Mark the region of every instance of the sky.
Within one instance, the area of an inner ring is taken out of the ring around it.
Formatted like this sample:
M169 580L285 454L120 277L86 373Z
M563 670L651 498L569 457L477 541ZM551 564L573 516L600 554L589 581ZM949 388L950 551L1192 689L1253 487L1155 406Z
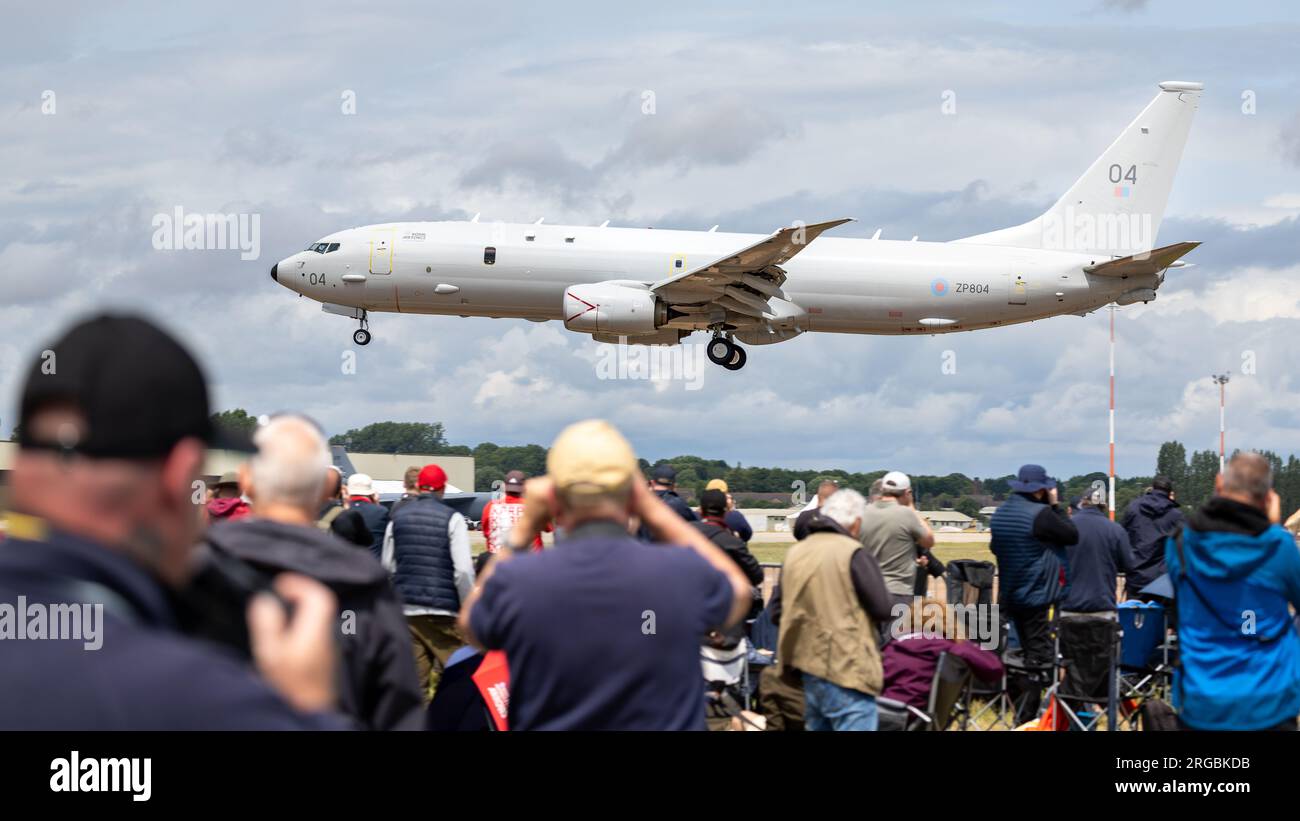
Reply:
M1063 476L1107 469L1108 319L1106 311L972 333L905 338L814 334L750 350L747 367L734 373L707 364L689 379L603 379L601 346L554 323L374 314L367 348L352 347L354 323L274 285L271 264L336 229L396 220L482 219L548 223L769 232L794 222L856 217L836 235L948 240L1019 223L1044 211L1170 79L1207 84L1157 242L1203 241L1151 302L1117 311L1117 472L1150 475L1160 443L1175 438L1192 449L1218 448L1218 393L1210 374L1228 372L1228 446L1300 453L1300 290L1300 8L1292 4L1088 0L1057 3L504 3L482 4L52 3L9 9L0 39L0 297L7 331L0 339L0 434L15 425L21 372L64 326L97 309L142 312L162 322L196 352L210 380L215 408L307 412L334 434L380 420L442 422L452 443L548 444L565 424L597 415L614 421L648 460L688 453L752 465L1002 476L1031 461ZM260 251L155 249L154 217L183 211L256 215Z

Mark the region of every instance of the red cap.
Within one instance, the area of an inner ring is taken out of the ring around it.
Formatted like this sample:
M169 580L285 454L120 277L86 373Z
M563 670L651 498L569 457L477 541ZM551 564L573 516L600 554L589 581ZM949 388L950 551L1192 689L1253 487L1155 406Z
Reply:
M422 489L427 489L435 491L444 489L447 482L447 477L445 472L442 468L435 464L430 464L423 467L420 472L417 481L417 488Z

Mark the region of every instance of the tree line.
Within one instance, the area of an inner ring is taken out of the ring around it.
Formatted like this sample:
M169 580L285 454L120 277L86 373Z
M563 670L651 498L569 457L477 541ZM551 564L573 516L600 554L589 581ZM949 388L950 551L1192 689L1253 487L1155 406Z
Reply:
M687 498L697 496L711 479L722 478L744 506L782 508L792 506L797 498L810 498L824 478L867 494L872 483L887 471L806 470L775 467L746 466L692 455L683 455L654 461L640 460L644 471L668 463L677 470L679 491ZM331 436L329 442L355 452L471 456L475 459L475 489L488 490L510 470L520 470L531 476L544 473L547 448L541 445L499 445L488 441L472 446L451 444L441 423L384 421ZM1155 475L1167 475L1174 484L1176 496L1185 509L1201 505L1212 495L1219 464L1216 450L1188 452L1180 442L1172 441L1161 444L1152 475L1116 478L1116 507L1119 512L1149 487ZM955 509L974 518L982 507L996 505L1007 497L1014 474L983 478L953 472L945 475L911 475L920 509ZM1294 454L1285 459L1270 451L1260 451L1273 465L1275 486L1282 499L1284 512L1300 509L1300 461ZM1062 499L1074 499L1096 482L1108 483L1106 473L1098 471L1066 478L1060 477ZM213 415L214 422L249 431L256 427L256 418L240 408ZM767 494L754 498L745 498L749 494Z

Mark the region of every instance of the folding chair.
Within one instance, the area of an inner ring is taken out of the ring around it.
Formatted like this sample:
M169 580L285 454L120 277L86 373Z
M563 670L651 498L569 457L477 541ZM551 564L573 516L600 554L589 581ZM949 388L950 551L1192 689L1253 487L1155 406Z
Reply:
M1057 682L1055 695L1068 721L1068 729L1090 731L1098 729L1103 715L1107 716L1107 730L1118 730L1119 672L1122 632L1118 619L1108 614L1063 613L1056 621L1055 638L1055 652L1058 668L1052 679ZM1090 708L1104 704L1105 712L1093 712Z
M947 729L964 709L966 693L972 680L972 674L967 664L958 657L945 652L940 655L932 681L926 710L891 699L877 698L877 708L882 714L886 712L901 720L895 729L912 732L923 731L942 731Z
M1023 660L1018 649L1008 650L1010 625L1002 619L997 624L998 640L995 652L1003 663L1004 671L1000 679L994 682L986 682L973 678L964 696L961 717L963 730L981 731L986 730L1013 730L1016 726L1016 714L1018 705L1012 697L1009 687L1009 671L1024 671Z
M737 645L731 648L717 648L706 645L701 646L701 663L705 684L706 713L715 718L741 716L741 712L750 710L750 696L749 665L751 645L748 639L741 639Z
M1120 604L1118 608L1119 622L1123 631L1122 636L1118 682L1118 697L1122 707L1121 723L1126 724L1129 729L1138 729L1136 719L1144 702L1151 699L1168 699L1176 650L1175 636L1168 629L1168 612L1162 603L1131 600Z

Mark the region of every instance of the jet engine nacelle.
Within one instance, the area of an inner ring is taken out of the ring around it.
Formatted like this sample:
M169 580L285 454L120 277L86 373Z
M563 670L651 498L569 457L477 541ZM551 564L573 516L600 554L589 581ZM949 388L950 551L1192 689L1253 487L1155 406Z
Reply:
M650 291L643 286L623 284L615 282L603 282L571 286L565 290L563 301L564 325L570 330L578 332L623 335L629 336L653 333L666 321L666 306Z
M1116 304L1121 306L1130 305L1139 302L1148 302L1156 299L1157 295L1155 290L1150 288L1139 288L1121 294L1115 301Z

